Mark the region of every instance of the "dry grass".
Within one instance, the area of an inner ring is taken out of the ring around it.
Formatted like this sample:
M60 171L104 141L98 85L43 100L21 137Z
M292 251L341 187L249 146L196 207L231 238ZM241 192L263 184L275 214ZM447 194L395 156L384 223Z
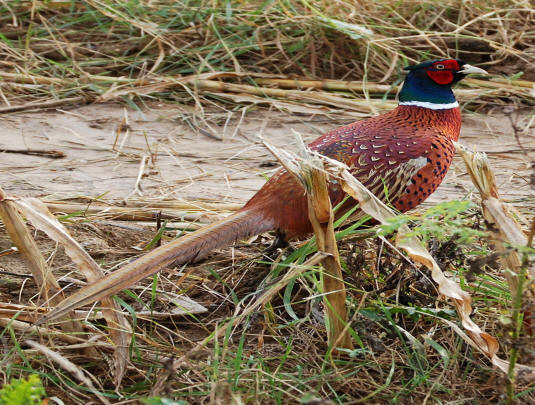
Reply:
M34 280L15 253L2 224L0 246L4 274L0 282L0 335L3 345L0 366L2 381L38 373L49 396L56 396L68 403L103 401L133 403L150 395L157 380L160 395L193 403L321 403L431 403L498 403L507 400L506 377L463 341L447 322L459 323L452 306L439 295L425 268L408 262L391 244L369 236L375 229L352 226L337 232L354 348L337 361L324 356L328 348L321 303L324 291L318 266L299 268L315 250L313 241L295 243L288 249L269 255L263 252L273 237L267 235L212 256L201 263L170 270L121 294L117 301L133 328L123 380L118 386L109 326L98 316L87 319L78 333L62 331L56 324L32 329L39 292ZM0 2L0 114L116 99L134 108L142 108L145 102L164 100L175 105L189 125L200 131L221 119L219 111L236 111L253 103L308 114L339 112L357 116L391 108L403 65L428 58L453 56L484 67L495 75L489 81L466 80L459 94L464 108L485 111L506 105L533 106L535 73L535 11L528 1L363 2L343 1L142 1L114 2L91 0L58 2L16 1ZM412 217L400 217L428 242L433 257L473 295L473 320L500 341L502 358L513 350L521 363L534 364L532 336L516 337L511 319L512 298L477 205L453 201ZM100 213L85 209L86 201L51 205L71 233L107 271L140 254L139 247L177 235L177 230L155 235L153 224L143 225L148 213L163 207L149 198L138 198L137 203ZM54 273L66 275L59 285L69 294L82 283L65 251L34 228L30 229ZM165 206L170 219L180 218L182 228L199 220L201 210L175 204ZM519 382L509 399L524 403L535 402L533 382ZM208 220L235 207L213 204L200 220ZM186 296L203 306L185 315L179 296ZM176 372L168 372L173 359L186 356ZM128 124L125 120L116 136L127 136ZM518 136L529 141L530 124ZM292 279L282 279L289 269L298 269ZM136 220L130 224L118 221L120 215ZM533 261L533 250L525 249L526 257Z
M252 84L259 75L314 79L352 80L372 84L364 89L365 100L373 93L373 83L398 83L402 66L419 60L449 56L462 58L490 69L492 73L515 79L521 71L527 80L534 80L534 52L533 11L527 1L464 2L458 1L441 2L440 8L432 1L404 2L395 6L389 1L366 3L318 1L231 2L217 1L155 1L107 2L95 0L79 2L51 2L47 3L16 1L0 4L0 24L3 28L0 44L0 63L3 81L0 96L7 106L18 107L32 101L39 105L62 102L69 104L136 95L153 96L190 104L192 96L214 99L214 89L200 88L184 78L193 75L225 72L239 76L223 79ZM468 97L500 104L498 96L515 94L531 105L532 99L527 90L532 84L520 81L511 89L511 83L498 81L491 90Z

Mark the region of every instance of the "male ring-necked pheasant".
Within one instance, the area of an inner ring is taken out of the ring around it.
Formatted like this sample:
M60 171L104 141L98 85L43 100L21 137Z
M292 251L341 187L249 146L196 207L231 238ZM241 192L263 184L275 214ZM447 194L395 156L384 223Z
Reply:
M453 141L458 140L461 124L460 108L450 87L470 73L486 74L485 70L466 64L458 59L440 59L426 62L406 68L408 74L399 94L399 106L390 112L332 130L310 144L309 148L348 165L355 176L380 198L385 199L385 187L388 191L390 202L403 213L424 201L440 184L446 174L454 154ZM151 252L75 293L59 304L58 308L42 318L40 322L57 317L75 308L113 294L173 263L185 263L199 259L214 249L228 246L238 240L275 229L289 238L302 237L311 232L304 192L289 173L281 169L236 213L225 219L180 238ZM344 197L344 192L331 183L329 192L333 204L338 204ZM129 271L135 264L140 269L125 282L119 280L122 274Z

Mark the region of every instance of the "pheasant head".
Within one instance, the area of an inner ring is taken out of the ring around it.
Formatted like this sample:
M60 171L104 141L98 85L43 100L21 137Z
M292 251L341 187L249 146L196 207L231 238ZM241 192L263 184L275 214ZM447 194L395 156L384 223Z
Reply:
M483 69L469 65L458 59L441 59L423 62L417 65L405 67L408 74L399 95L399 105L410 105L424 107L438 110L457 107L458 105L452 90L453 85L471 73L482 74L488 74Z

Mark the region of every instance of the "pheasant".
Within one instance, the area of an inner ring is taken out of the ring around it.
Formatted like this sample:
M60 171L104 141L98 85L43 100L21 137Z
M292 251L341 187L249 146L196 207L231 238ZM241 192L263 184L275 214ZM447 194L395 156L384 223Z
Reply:
M309 149L347 164L354 176L378 197L403 212L415 207L426 199L440 185L451 163L454 153L454 142L459 138L461 123L460 108L450 87L470 73L487 74L483 69L471 66L458 59L441 59L429 61L405 68L408 73L398 97L399 106L384 114L337 128L318 138L309 145ZM40 319L39 323L58 317L76 308L114 294L174 263L179 264L196 261L215 249L228 246L239 240L272 230L276 230L288 239L304 237L312 231L308 216L306 197L301 187L287 171L281 169L236 213L220 221L182 237L150 252L144 256L80 290L64 300L56 308ZM345 197L344 192L332 182L329 187L329 194L333 205L340 203ZM119 280L124 273L130 274L127 282ZM351 204L345 204L339 215L349 208ZM132 266L139 268L132 274Z

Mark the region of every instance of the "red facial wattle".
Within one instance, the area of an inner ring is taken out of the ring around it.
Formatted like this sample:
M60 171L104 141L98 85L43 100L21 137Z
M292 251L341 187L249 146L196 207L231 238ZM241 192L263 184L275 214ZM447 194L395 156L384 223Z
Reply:
M427 74L432 80L438 84L444 85L451 84L454 78L453 72L460 70L459 65L456 60L452 59L438 62L434 64L427 70Z
M451 71L447 70L428 70L427 73L430 78L435 82L438 84L445 85L452 83L453 79L453 74Z

